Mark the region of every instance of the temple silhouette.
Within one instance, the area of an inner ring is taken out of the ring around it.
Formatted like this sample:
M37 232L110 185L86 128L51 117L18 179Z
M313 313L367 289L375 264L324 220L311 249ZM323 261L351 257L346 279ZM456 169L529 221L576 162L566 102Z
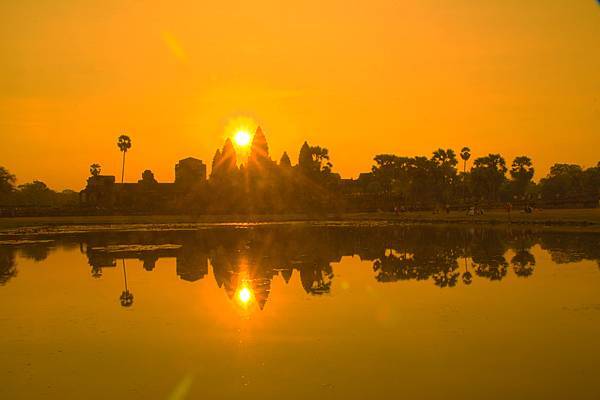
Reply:
M194 190L200 189L206 184L207 176L207 168L203 161L192 157L188 157L179 161L175 166L175 181L171 183L160 183L156 181L153 173L149 170L144 171L140 180L136 183L117 183L114 175L93 175L88 178L86 187L80 193L80 201L83 206L111 209L117 206L126 205L131 208L143 210L154 207L155 205L181 201L182 197Z
M79 194L79 206L90 213L105 212L109 213L118 212L131 213L142 212L232 214L254 214L300 212L322 212L366 208L389 207L389 197L378 194L364 195L364 183L368 182L370 173L360 175L359 179L342 179L338 173L334 173L327 149L304 142L299 151L298 162L294 165L285 151L278 162L271 159L268 142L262 129L258 127L252 138L247 159L240 159L231 140L227 139L221 149L217 149L211 164L210 175L207 175L207 166L202 160L191 157L179 161L175 167L175 181L171 183L158 182L151 170L145 170L137 183L119 183L114 175L101 175L97 164L93 165L86 186Z

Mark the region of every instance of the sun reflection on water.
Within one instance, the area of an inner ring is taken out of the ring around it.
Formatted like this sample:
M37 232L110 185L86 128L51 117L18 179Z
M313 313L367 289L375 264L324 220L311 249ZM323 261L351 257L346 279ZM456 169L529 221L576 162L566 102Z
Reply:
M249 283L245 282L238 288L235 297L237 301L241 306L245 308L249 306L252 302L254 295L252 288L247 284Z
M252 294L251 293L250 289L246 287L243 288L238 291L238 297L239 301L243 303L243 304L247 304L251 299Z

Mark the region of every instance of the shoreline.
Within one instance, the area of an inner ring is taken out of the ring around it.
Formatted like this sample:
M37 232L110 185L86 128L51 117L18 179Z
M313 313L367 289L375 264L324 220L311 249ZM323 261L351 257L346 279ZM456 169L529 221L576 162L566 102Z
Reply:
M127 225L182 225L272 223L338 223L349 222L372 223L447 224L505 226L527 226L560 228L600 232L600 209L554 209L537 211L531 214L520 212L513 212L509 215L505 211L493 210L479 216L468 216L463 212L456 212L437 214L430 212L407 212L398 214L383 212L315 215L301 214L266 215L202 215L198 216L186 215L140 215L34 217L0 217L0 233L30 228L70 226L108 226L112 229Z

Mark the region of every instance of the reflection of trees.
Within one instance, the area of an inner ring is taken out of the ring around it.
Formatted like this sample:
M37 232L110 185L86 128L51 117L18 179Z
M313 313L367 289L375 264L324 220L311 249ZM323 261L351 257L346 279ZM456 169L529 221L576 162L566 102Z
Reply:
M461 237L457 235L450 235L442 230L430 229L421 230L410 227L406 232L402 233L393 243L389 244L389 249L383 250L384 254L374 261L373 268L376 274L376 279L381 282L391 282L399 280L421 280L432 279L436 285L442 288L455 286L460 276L457 259L461 253L460 241Z
M446 249L446 251L441 251L436 253L432 265L435 270L432 275L435 284L441 288L448 287L454 287L456 284L460 275L458 269L457 254L451 249Z
M523 231L525 232L520 232L514 235L514 245L515 254L511 259L511 264L516 275L520 277L527 277L533 274L536 261L534 255L528 250L535 245L535 238L530 231Z
M465 260L465 270L463 274L462 275L462 280L465 285L470 285L472 282L473 277L472 273L468 270L467 261L466 257Z
M509 265L504 257L512 241L522 251L527 251L535 242L529 232L518 232L514 237L510 236L511 232L493 229L466 229L451 227L408 227L395 238L395 242L388 244L383 238L385 248L381 250L382 254L376 257L373 266L376 279L381 282L392 282L400 280L417 280L432 279L435 284L442 288L455 286L461 276L458 263L459 258L463 258L464 266L462 280L465 285L470 285L473 280L473 274L469 269L467 260L471 257L473 270L477 276L491 280L501 280L506 276ZM520 253L513 264L519 274L523 274L535 264L535 259L527 261L525 253ZM520 260L525 264L518 264Z
M507 250L506 239L496 230L486 230L475 234L471 243L472 259L476 275L491 280L501 280L506 276L508 268L508 264L504 256Z
M536 262L534 255L527 250L519 250L511 260L511 264L516 275L520 277L527 277L533 274L534 269Z
M29 244L20 248L20 254L22 257L30 259L36 262L40 262L45 260L48 256L52 248L46 243L40 243L38 244Z
M11 279L17 275L17 271L15 259L15 254L13 250L6 247L0 246L0 285L4 285Z
M0 246L0 282L4 283L16 274L15 251L34 259L44 257L53 247L81 243L81 250L86 255L94 277L101 277L103 267L117 267L116 258L141 260L145 270L152 271L160 257L176 257L177 274L181 279L192 281L203 279L208 273L210 262L216 282L232 299L243 281L251 289L258 304L263 307L269 299L272 279L279 274L286 282L297 278L308 295L320 295L331 291L334 274L332 264L340 261L342 257L355 255L372 262L375 280L382 283L406 280L430 280L440 288L456 286L460 281L466 285L472 284L474 276L491 280L502 280L510 267L505 257L510 248L515 254L510 260L510 266L518 276L529 276L533 274L536 261L530 249L537 244L549 251L555 262L571 262L585 259L600 260L600 235L584 233L565 234L533 231L513 227L510 231L480 227L465 228L460 226L361 226L340 224L339 226L283 225L268 225L245 228L216 227L199 231L119 232L92 233L57 240L53 243L16 246ZM132 303L134 297L127 295L122 298L125 305ZM124 293L130 293L126 286Z
M568 234L554 233L548 233L540 236L539 241L542 248L550 253L552 261L558 264L577 262L587 259L594 260L600 260L600 235L593 233L572 233Z
M491 259L489 261L485 261L475 265L475 271L478 276L487 278L490 280L501 280L506 276L508 267L508 263L504 259L504 257L501 258Z
M403 280L415 279L416 280L423 279L419 273L419 268L416 268L412 255L405 253L399 255L395 255L391 252L386 254L380 258L375 260L373 264L373 268L376 275L375 277L378 282L393 282Z
M321 295L330 292L332 281L334 276L332 268L330 264L326 262L310 262L308 263L303 263L299 266L301 283L306 293L314 295Z
M392 282L400 280L420 280L433 279L434 283L441 288L455 286L460 275L458 271L458 266L457 259L446 253L404 253L396 255L390 251L389 253L374 261L373 268L376 273L376 280L380 282Z

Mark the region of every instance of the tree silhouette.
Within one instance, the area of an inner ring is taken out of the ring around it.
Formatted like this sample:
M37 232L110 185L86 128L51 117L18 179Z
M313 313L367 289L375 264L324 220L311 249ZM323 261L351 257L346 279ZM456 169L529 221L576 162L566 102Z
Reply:
M445 150L441 148L433 152L432 159L437 166L440 167L448 166L449 167L455 167L458 162L456 158L455 152L451 149Z
M301 171L307 176L314 177L321 172L326 174L331 173L332 164L330 161L329 153L327 148L323 148L319 146L310 146L305 141L300 150L299 157L299 161L298 165Z
M327 148L323 148L319 146L311 146L311 152L313 160L318 171L327 173L331 173L331 170L333 166L330 160L329 154Z
M460 156L463 161L463 172L466 173L466 165L471 156L471 151L469 147L464 147L461 149Z
M35 181L18 186L19 191L17 193L21 203L25 205L47 206L52 204L54 195L57 193L53 191L43 182L35 180Z
M516 195L523 196L531 182L534 175L534 170L532 162L530 158L526 156L519 156L514 159L511 166L510 173L511 177L513 181L514 188L514 192Z
M124 181L125 159L126 152L130 149L132 145L130 137L126 135L120 135L118 139L117 145L121 152L123 152L122 167L122 184Z
M467 181L468 178L466 170L467 165L467 161L471 158L471 152L470 148L466 146L462 148L460 152L460 156L463 161L463 171L460 182L461 182L462 188L462 200L464 204L466 197L466 191L468 182Z
M158 183L157 182L155 178L154 173L150 170L144 170L142 174L142 178L139 182L147 185L154 184Z
M452 188L452 184L454 183L456 175L456 166L458 163L455 153L452 149L445 150L440 148L433 153L431 160L435 166L432 170L433 180L435 187L436 197L438 201L450 202Z
M573 164L564 164L561 163L551 166L549 174L544 178L540 180L540 188L543 198L552 200L569 198L585 192L583 184L584 184L583 174L584 172L581 166ZM596 186L596 191L599 189Z
M96 163L90 165L90 174L95 177L99 176L101 172L101 165Z
M503 157L499 154L489 154L488 156L477 158L474 163L471 173L475 192L486 197L489 200L496 201L499 189L506 179L505 175L507 171L506 163Z
M16 177L12 174L5 168L0 166L0 195L9 194L13 192L15 188Z

